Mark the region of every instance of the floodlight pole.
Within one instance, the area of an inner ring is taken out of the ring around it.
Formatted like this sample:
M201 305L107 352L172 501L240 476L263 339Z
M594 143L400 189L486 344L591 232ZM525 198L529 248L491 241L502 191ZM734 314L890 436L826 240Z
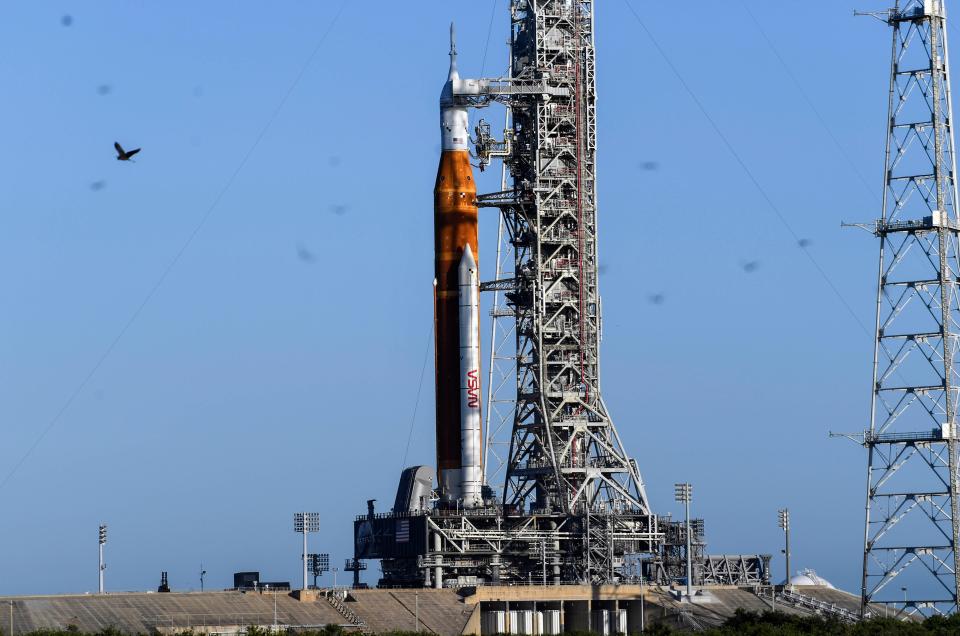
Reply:
M104 594L104 572L106 567L104 561L104 545L107 539L107 524L100 524L98 535L99 558L98 577L99 577L98 590L99 594Z
M784 530L785 536L785 550L784 548L786 570L785 587L790 585L791 572L790 559L790 518L788 509L782 509L778 511L779 517L779 527Z
M319 532L319 513L313 512L300 512L294 514L294 531L303 534L302 571L302 590L308 590L308 563L307 540L307 534L311 532Z
M690 499L689 494L685 500L686 537L686 578L687 594L688 600L692 599L691 589L692 579L692 562L691 555L692 543L690 517Z
M686 581L687 597L688 601L692 601L692 594L691 590L692 580L692 567L691 554L692 544L690 514L690 504L692 497L692 485L688 483L679 483L675 485L675 495L676 501L684 503L685 509L686 543Z

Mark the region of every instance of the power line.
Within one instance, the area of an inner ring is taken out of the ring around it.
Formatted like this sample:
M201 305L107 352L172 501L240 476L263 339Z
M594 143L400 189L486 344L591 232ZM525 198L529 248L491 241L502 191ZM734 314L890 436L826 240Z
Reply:
M480 77L484 77L485 68L489 47L493 24L495 15L499 2L499 0L494 0L489 21L488 28L480 73Z
M679 71L658 41L640 17L629 0L623 1L657 51L719 138L768 206L796 243L800 243L800 237L777 206L733 145ZM824 269L807 249L801 250L850 315L865 332L872 335L872 331L868 329L846 300Z
M428 335L420 376L417 389L413 413L411 419L407 442L401 467L401 471L405 467L411 443L420 401L420 397L422 389L422 385L429 356L431 338L433 334L433 324L431 323L430 329Z
M749 8L746 3L741 0L742 9L746 12L790 79L829 137L838 151L846 161L859 180L875 200L879 202L880 198L876 189L868 183L856 164L839 141L821 113L807 93L800 82L754 14Z
M90 370L39 435L6 475L0 483L0 491L9 482L61 418L115 349L119 342L136 321L191 245L251 157L262 141L336 24L349 0L343 0L325 31L288 88L280 101L240 162L172 259L164 269L159 277Z

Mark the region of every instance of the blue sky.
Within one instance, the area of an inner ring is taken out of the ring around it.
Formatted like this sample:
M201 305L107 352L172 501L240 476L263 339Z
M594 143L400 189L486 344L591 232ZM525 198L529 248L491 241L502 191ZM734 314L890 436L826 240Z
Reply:
M228 587L233 571L257 569L268 579L298 581L300 545L291 525L294 510L320 511L322 532L310 540L336 564L351 556L351 522L371 497L390 507L406 445L431 318L432 190L439 148L437 99L447 72L447 24L457 21L462 75L499 74L506 68L507 2L348 3L325 39L339 2L8 2L0 14L0 75L5 81L0 148L0 476L0 562L0 594L78 592L96 589L96 526L109 523L107 589L155 589L163 569L176 589L198 587L201 561L211 588ZM875 0L749 3L759 29L741 4L691 0L680 15L662 3L629 0L678 72L776 207L773 211L621 0L607 0L597 6L601 286L604 302L603 392L628 450L637 458L656 512L675 512L673 482L694 483L694 513L705 517L710 552L779 552L778 507L792 509L795 568L811 567L846 590L859 588L865 459L862 448L828 438L828 430L862 431L868 418L876 240L839 222L873 220L879 213L889 48L888 28L851 10L886 8ZM406 464L433 464L432 371L428 365ZM490 272L496 216L482 215L481 267ZM113 160L112 141L143 149L134 165ZM481 190L497 189L496 169L480 177Z

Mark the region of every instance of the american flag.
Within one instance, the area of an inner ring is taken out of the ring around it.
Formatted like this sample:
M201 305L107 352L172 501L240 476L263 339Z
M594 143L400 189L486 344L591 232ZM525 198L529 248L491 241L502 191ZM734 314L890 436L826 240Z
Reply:
M403 542L409 542L410 537L409 520L397 520L396 536L396 540L398 543Z

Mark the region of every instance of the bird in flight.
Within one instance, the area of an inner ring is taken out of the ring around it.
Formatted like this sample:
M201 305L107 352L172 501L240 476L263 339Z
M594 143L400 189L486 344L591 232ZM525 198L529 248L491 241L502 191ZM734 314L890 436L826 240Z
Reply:
M140 152L140 148L133 149L129 151L124 150L122 146L118 142L114 142L114 146L117 153L117 160L122 161L129 161L131 157Z

